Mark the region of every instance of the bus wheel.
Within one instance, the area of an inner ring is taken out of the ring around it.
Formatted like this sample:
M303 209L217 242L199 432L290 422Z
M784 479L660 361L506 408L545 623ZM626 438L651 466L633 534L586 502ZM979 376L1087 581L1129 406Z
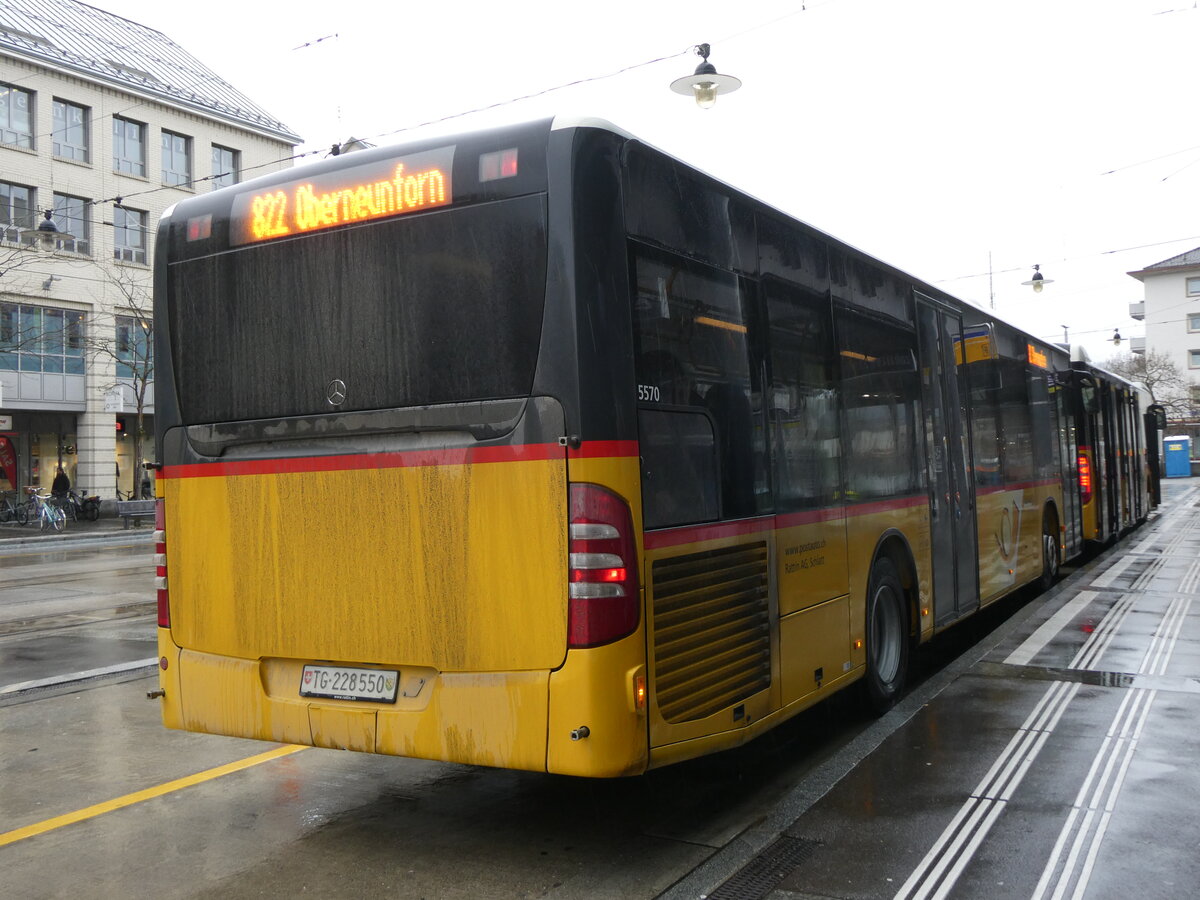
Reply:
M868 704L878 715L886 712L896 703L905 682L908 663L909 645L905 596L893 562L887 558L880 558L873 564L867 600L866 637L867 672L865 678L865 691Z
M1044 591L1051 587L1059 572L1060 562L1056 519L1049 511L1044 515L1043 522L1042 549L1043 563L1043 570L1039 582L1040 589Z

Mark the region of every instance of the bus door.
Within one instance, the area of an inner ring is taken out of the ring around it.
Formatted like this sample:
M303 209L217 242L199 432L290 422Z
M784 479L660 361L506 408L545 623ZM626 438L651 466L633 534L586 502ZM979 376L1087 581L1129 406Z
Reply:
M956 360L956 347L962 353L962 320L955 312L922 297L916 305L921 359L930 506L930 550L935 620L939 625L957 619L978 606L978 567L973 483L970 478L970 445L968 428L966 359Z
M1063 495L1064 556L1068 558L1076 556L1082 545L1080 499L1078 487L1078 439L1076 423L1070 403L1070 396L1067 389L1070 384L1070 372L1055 371L1052 375L1054 386L1054 408L1057 415L1059 454L1061 460Z

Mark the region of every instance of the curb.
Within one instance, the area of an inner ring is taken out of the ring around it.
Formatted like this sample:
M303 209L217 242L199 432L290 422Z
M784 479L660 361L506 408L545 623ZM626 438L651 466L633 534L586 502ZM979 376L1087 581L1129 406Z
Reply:
M7 529L0 530L0 554L7 548L25 548L36 546L48 549L56 545L71 545L121 543L136 543L152 541L154 532L153 528L144 528L71 532L68 525L68 530L57 534L43 534L36 532L6 534Z

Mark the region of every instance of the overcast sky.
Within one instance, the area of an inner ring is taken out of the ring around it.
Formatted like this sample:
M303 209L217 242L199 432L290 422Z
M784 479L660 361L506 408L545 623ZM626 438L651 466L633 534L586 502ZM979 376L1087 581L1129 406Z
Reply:
M1050 340L1062 341L1064 328L1099 361L1111 357L1114 328L1127 338L1145 333L1128 315L1128 303L1142 299L1142 285L1125 274L1200 245L1200 130L1195 109L1200 18L1196 0L854 0L710 2L706 0L606 0L602 3L448 0L432 3L209 0L202 4L168 4L157 0L96 0L91 4L162 31L306 139L301 150L321 148L353 136L384 144L403 141L417 125L497 104L502 106L432 127L446 132L555 114L600 116L722 179L870 253ZM667 86L700 63L688 48L708 42L718 71L742 78L743 87L705 112ZM1036 263L1053 283L1038 295L1025 286ZM512 103L504 102L627 68L631 71Z

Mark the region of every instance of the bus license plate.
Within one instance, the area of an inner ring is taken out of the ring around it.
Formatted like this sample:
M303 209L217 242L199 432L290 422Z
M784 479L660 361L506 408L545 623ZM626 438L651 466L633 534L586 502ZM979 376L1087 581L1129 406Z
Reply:
M395 703L399 681L398 672L391 670L353 668L341 666L305 665L302 674L302 680L299 692L301 696L389 703Z

